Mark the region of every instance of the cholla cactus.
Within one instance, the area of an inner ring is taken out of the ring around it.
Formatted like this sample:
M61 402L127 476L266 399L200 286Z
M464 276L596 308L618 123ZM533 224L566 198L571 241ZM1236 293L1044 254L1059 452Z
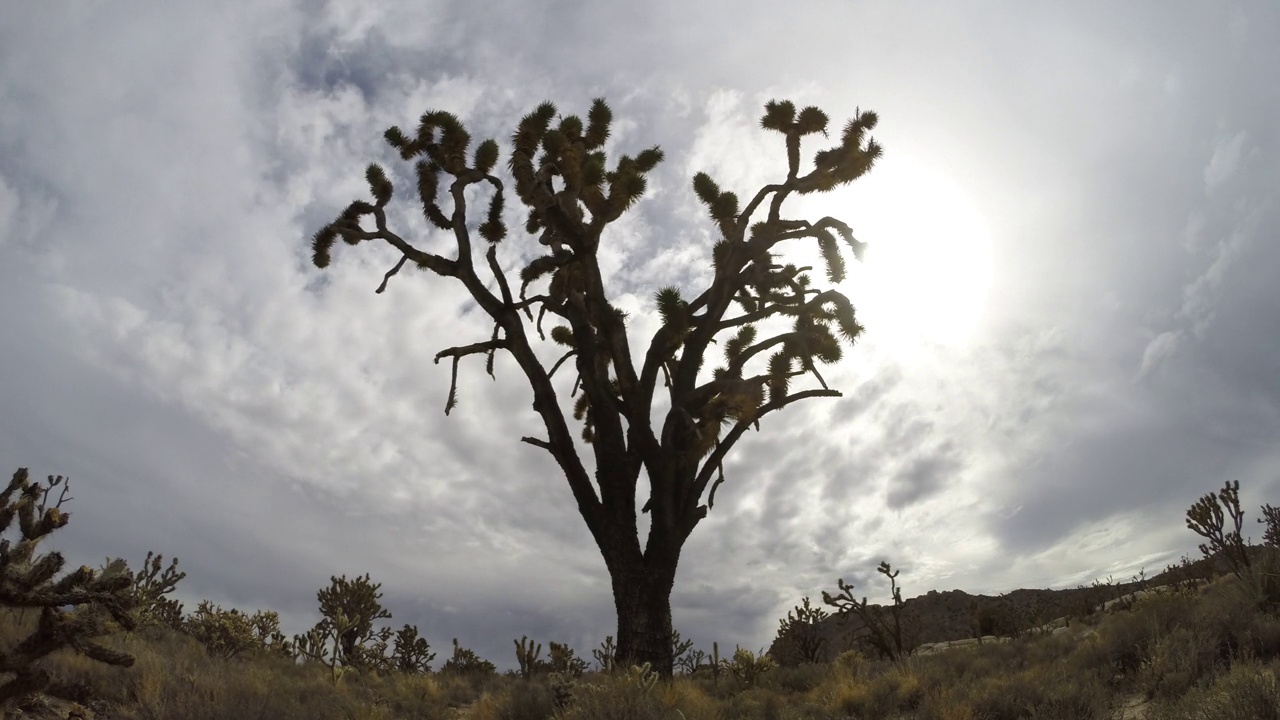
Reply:
M633 684L644 692L650 692L655 688L660 678L659 673L651 668L651 664L647 662L640 665L633 665L626 674L624 681Z
M748 687L753 687L761 675L774 667L774 661L767 655L763 649L757 654L745 648L736 647L734 655L728 666L731 672Z
M38 663L55 650L69 648L99 662L128 668L135 660L130 656L95 643L92 638L108 633L110 621L129 631L136 627L132 612L134 601L130 588L133 577L123 560L110 561L100 572L84 566L56 580L66 562L58 551L36 556L37 545L46 537L69 522L70 516L59 508L67 498L65 478L49 476L47 486L29 483L27 469L19 468L0 497L0 535L8 534L17 519L17 536L0 538L0 605L12 608L39 608L39 623L32 633L12 647L0 649L0 674L13 675L0 684L0 709L6 708L17 699L41 691L53 695L70 694L69 686L58 685ZM61 494L53 507L48 506L50 491L62 484Z
M256 626L262 623L261 613L251 616L235 608L226 610L204 599L183 624L183 630L201 643L212 656L228 659L264 647L264 640L259 638Z
M405 624L402 629L396 632L394 642L394 648L391 660L392 667L399 672L408 673L430 673L430 663L436 657L435 653L430 651L430 646L427 640L419 635L418 627Z
M370 657L366 645L390 639L390 631L374 631L373 624L376 620L392 618L391 614L381 606L380 584L371 582L368 574L348 580L345 576L331 578L331 587L319 590L317 594L321 615L329 620L338 632L335 659L347 666L362 666ZM336 622L339 617L345 620L341 623Z
M460 645L456 637L452 639L453 651L452 657L442 667L441 672L445 674L454 674L469 675L473 674L488 675L496 673L496 668L493 663L481 658L473 651Z
M339 615L333 618L327 617L321 619L314 627L304 634L294 636L293 647L301 658L323 664L329 668L332 682L336 685L341 678L352 667L341 664L340 639L344 631L349 629L352 623L343 616Z
M606 673L612 673L617 667L617 648L614 642L613 636L607 636L604 642L601 643L600 647L592 650L592 653L598 665L600 671Z
M549 680L553 695L553 704L558 710L563 711L572 704L575 692L579 685L578 676L568 672L554 672L549 675Z
M178 559L173 557L168 567L162 569L163 555L148 552L141 569L132 577L132 590L136 598L135 615L139 625L161 625L175 629L180 629L183 621L183 609L181 601L166 596L174 591L177 583L186 577L186 573L177 571Z
M580 676L588 669L585 661L577 657L573 648L566 644L562 644L551 641L549 645L549 665L552 672L567 673L574 677Z

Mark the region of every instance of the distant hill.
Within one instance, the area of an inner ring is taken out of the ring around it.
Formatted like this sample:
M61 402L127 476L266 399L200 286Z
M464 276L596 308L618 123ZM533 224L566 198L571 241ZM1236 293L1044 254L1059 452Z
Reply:
M1057 590L1041 589L1018 589L998 596L972 595L961 590L931 591L904 601L902 611L903 636L914 646L930 643L947 642L988 635L1009 636L1050 622L1059 618L1078 618L1093 612L1104 603L1144 588L1175 584L1185 578L1208 579L1228 572L1229 568L1221 557L1198 559L1174 566L1141 582L1132 581ZM872 650L858 644L855 638L865 633L865 627L854 614L841 618L834 615L819 624L820 635L826 639L827 660L848 649L859 648L871 656ZM768 653L783 665L799 662L789 643L775 638ZM859 598L888 592L887 581L882 585L854 589ZM877 611L887 615L887 607L871 604ZM1260 545L1249 548L1252 555L1261 549Z

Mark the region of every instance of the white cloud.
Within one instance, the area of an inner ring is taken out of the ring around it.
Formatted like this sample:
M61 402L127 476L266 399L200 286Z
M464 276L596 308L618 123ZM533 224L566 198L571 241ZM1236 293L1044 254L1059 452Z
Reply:
M1175 355L1183 337L1181 331L1166 331L1158 335L1148 343L1143 353L1136 380L1140 382L1161 365Z
M1229 136L1220 136L1215 143L1213 151L1209 161L1204 170L1204 180L1207 191L1211 193L1215 191L1226 182L1236 173L1245 154L1244 150L1247 137L1243 130Z
M19 208L19 198L16 191L11 187L2 175L0 175L0 246L6 245L16 233L16 224Z

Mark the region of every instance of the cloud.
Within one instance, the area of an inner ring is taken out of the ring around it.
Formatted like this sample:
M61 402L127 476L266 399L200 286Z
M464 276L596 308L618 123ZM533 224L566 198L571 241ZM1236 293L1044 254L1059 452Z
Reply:
M1179 345L1182 341L1182 335L1180 331L1166 331L1154 337L1144 350L1140 367L1136 378L1138 382L1144 379L1162 363L1175 354Z
M1210 159L1204 170L1204 180L1207 191L1211 193L1215 191L1233 176L1236 172L1245 155L1244 149L1247 138L1245 132L1241 131L1229 136L1221 136L1216 142Z
M315 622L314 592L332 575L372 573L397 621L419 624L439 649L451 636L506 665L512 636L570 640L584 656L614 625L608 576L552 458L518 439L540 431L520 369L501 357L491 380L477 357L460 364L458 410L442 415L451 368L430 362L439 349L486 339L492 330L454 281L407 269L372 293L399 255L385 247L340 245L328 270L310 267L307 237L365 189L363 167L382 162L405 197L391 222L420 247L449 253L452 238L427 228L412 200L412 172L380 139L388 125L412 126L429 107L457 112L477 136L506 142L518 117L548 97L565 112L584 112L592 97L608 96L618 120L608 149L629 154L659 142L667 154L645 198L608 237L600 255L615 304L625 309L637 354L656 327L652 292L669 283L693 294L709 280L712 227L688 185L701 169L743 197L784 168L781 138L756 126L763 101L778 96L823 106L837 124L860 106L878 110L887 158L923 164L966 193L990 234L993 280L982 320L965 344L893 343L875 327L824 377L846 396L801 404L768 418L730 455L714 509L685 547L673 601L677 626L700 645L766 645L785 610L845 577L878 589L875 564L893 561L908 595L934 588L985 591L1080 582L1194 548L1179 519L1188 502L1229 476L1269 493L1279 424L1277 292L1276 97L1263 92L1279 57L1266 3L1171 12L1019 10L979 1L934 14L891 3L820 3L805 16L772 5L555 3L540 7L394 2L147 9L76 7L12 11L0 31L0 327L8 341L0 365L0 457L76 481L76 518L61 541L71 558L94 563L105 551L140 560L150 548L182 558L184 601L282 610L290 633ZM846 218L867 242L868 197L857 183L825 199L796 201L786 212ZM511 207L512 234L499 255L513 273L537 253ZM884 270L869 261L847 286L862 309L865 276ZM916 197L891 172L876 198ZM723 18L737 13L738 34L724 35ZM893 211L929 213L923 199ZM767 48L733 39L768 35ZM1198 43L1172 42L1194 27Z

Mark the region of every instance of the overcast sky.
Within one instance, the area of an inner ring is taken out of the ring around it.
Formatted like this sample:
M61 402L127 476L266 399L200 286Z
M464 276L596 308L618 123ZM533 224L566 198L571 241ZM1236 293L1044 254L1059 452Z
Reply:
M10 2L0 23L0 448L4 469L71 476L74 520L49 543L80 564L122 555L136 565L150 549L181 558L183 601L279 610L290 633L318 620L315 593L334 574L372 574L396 623L417 623L444 659L451 637L510 667L513 636L571 642L583 657L616 627L605 567L550 456L517 438L540 431L528 389L509 360L491 382L479 361L463 363L459 408L444 417L449 367L430 362L440 348L487 339L490 331L450 280L408 271L373 293L398 254L388 248L339 246L327 271L310 266L308 237L353 199L367 197L362 168L373 159L407 177L380 134L433 108L457 113L477 137L507 141L517 119L545 99L574 114L604 95L615 109L612 151L666 150L646 197L607 238L601 253L615 302L630 312L634 348L656 327L652 292L673 283L695 296L706 281L713 230L689 188L700 169L743 196L786 174L781 137L758 129L763 102L778 97L825 108L837 128L859 108L878 111L884 160L864 179L787 213L844 218L870 250L844 286L868 332L825 377L846 396L790 406L740 442L714 509L686 544L673 598L675 626L702 647L767 646L787 608L846 577L878 602L888 596L873 568L890 560L908 597L933 589L991 593L1155 572L1197 546L1183 513L1198 496L1238 478L1255 539L1257 507L1280 497L1280 6L1273 2L596 2L322 2L317 3ZM446 240L429 232L403 195L395 217L402 235L443 252ZM517 270L535 251L514 208L502 264Z

